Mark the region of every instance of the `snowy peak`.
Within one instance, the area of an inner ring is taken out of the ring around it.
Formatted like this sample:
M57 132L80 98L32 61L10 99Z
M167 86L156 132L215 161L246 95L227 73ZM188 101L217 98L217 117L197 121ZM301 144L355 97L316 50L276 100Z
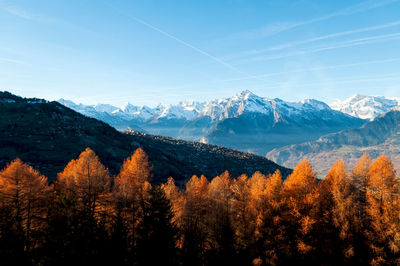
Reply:
M326 103L313 99L306 99L300 102L303 104L303 108L319 110L327 110L332 109Z
M271 104L268 100L258 96L247 90L233 96L229 98L221 99L217 99L207 103L201 113L202 116L209 116L213 120L222 120L228 118L236 117L246 112L249 113L260 113L264 114L272 111Z
M290 117L297 117L319 112L325 110L331 110L329 106L322 102L311 99L307 99L300 102L287 102L277 98L271 99L258 96L250 91L246 90L231 97L227 98L213 100L209 102L199 102L192 100L186 100L174 105L164 106L160 105L154 108L146 106L138 106L128 103L119 108L111 105L105 104L90 105L76 104L72 101L61 99L58 101L62 104L86 115L100 119L105 113L115 118L127 120L138 120L142 122L151 121L175 119L188 121L203 117L209 117L213 121L220 121L230 118L238 117L244 114L256 114L269 115L273 116L275 121L282 120L286 120Z
M367 119L371 120L380 115L399 105L400 103L400 98L387 98L379 96L368 96L364 95L356 94L344 100L337 100L330 105L331 108L356 117L363 119Z

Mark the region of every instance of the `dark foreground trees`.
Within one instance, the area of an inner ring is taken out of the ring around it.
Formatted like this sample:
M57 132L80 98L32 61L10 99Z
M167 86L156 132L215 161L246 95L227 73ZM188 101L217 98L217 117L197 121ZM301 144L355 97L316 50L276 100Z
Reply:
M45 177L17 158L0 172L0 265L272 265L304 264L345 265L363 264L382 265L400 263L400 195L399 179L390 160L384 154L373 162L366 154L350 172L343 161L335 163L324 180L318 181L314 170L306 160L302 161L284 182L279 171L267 177L257 171L251 178L244 175L233 179L227 171L209 181L205 176L193 176L182 188L177 186L172 178L162 185L151 185L151 165L144 151L138 148L124 163L118 176L111 177L94 152L88 148L76 160L72 160L58 176L57 181L50 185Z

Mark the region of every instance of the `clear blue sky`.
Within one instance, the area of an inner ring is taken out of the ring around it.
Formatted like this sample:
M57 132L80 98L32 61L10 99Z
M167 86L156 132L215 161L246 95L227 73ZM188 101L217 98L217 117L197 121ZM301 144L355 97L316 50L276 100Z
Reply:
M87 104L102 102L120 105L128 101L133 103L150 105L175 103L185 99L206 100L230 96L247 88L260 96L290 100L314 98L330 102L338 98L344 98L356 93L400 97L400 1L392 0L345 1L301 0L273 0L257 1L235 0L170 1L72 0L64 1L42 0L0 1L0 90L8 90L19 95L53 99L64 98Z

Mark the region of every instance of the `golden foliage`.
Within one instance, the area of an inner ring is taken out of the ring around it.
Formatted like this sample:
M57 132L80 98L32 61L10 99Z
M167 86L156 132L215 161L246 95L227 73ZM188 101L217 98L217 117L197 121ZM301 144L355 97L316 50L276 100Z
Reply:
M27 239L30 239L32 232L35 231L41 230L43 226L43 221L46 217L47 213L47 208L52 199L51 187L47 183L47 178L36 171L30 166L24 163L20 159L16 159L9 164L5 169L0 172L0 206L9 210L13 220L18 223L16 226L21 228L24 232Z
M106 168L101 163L94 151L87 147L86 150L82 152L77 160L72 160L68 163L63 172L58 174L57 186L61 193L71 199L77 200L88 213L93 216L97 215L103 209L101 199L105 199L104 194L110 193L111 179Z
M370 243L370 247L374 254L372 264L383 263L394 263L389 259L392 257L387 254L395 254L399 253L400 241L399 237L400 233L400 223L399 216L400 210L399 185L399 181L397 177L392 163L383 153L378 159L371 164L367 176L367 183L366 198L367 202L366 211L368 215L370 224L366 233Z

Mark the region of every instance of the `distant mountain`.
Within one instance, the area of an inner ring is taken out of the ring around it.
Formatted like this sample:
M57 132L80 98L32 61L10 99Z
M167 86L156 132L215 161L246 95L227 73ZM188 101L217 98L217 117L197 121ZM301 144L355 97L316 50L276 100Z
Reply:
M368 96L356 94L344 100L337 100L330 105L331 108L356 117L363 119L367 119L371 120L380 115L387 112L394 107L400 105L400 98L388 98L376 96Z
M304 158L308 159L322 175L326 174L335 161L342 159L352 167L358 159L365 152L369 153L372 158L377 158L382 152L390 157L398 168L400 165L400 106L395 108L367 123L360 128L347 130L323 136L317 140L279 148L273 150L268 153L266 157L280 164L289 167L294 167L298 162Z
M227 99L219 99L204 103L192 101L187 101L165 107L150 108L145 106L140 107L128 104L109 112L104 108L100 110L97 106L84 106L75 104L69 101L60 100L61 103L83 114L103 121L120 130L133 129L150 133L193 141L216 144L262 155L274 148L316 139L324 134L361 126L365 121L332 109L325 103L315 100L309 99L299 102L288 102L278 99L271 99L260 97L248 91L244 91Z
M269 99L257 96L248 91L247 91L221 102L215 101L210 104L213 108L209 109L210 114L217 113L218 121L211 126L209 130L202 138L208 143L215 143L225 146L264 155L273 148L280 147L291 144L300 143L309 140L314 140L327 133L336 132L345 129L358 127L362 125L364 121L331 109L328 105L320 101L309 99L299 102L288 102L278 99ZM214 108L223 111L217 112L213 112Z
M274 172L277 168L281 170L284 176L289 174L291 170L279 166L263 157L232 150L219 146L178 140L131 131L124 133L118 131L105 123L83 115L57 102L50 102L40 99L25 99L6 92L0 92L0 167L4 167L9 162L17 157L30 164L54 181L56 174L62 170L70 160L75 158L87 147L92 148L99 156L101 160L110 170L114 175L118 172L123 161L138 147L142 147L148 155L154 167L154 182L165 181L169 176L173 176L178 182L182 182L195 174L203 174L209 177L213 177L228 169L234 177L244 173L250 175L256 171L260 171L266 174ZM90 114L94 110L109 116L110 106L78 106L81 110ZM134 108L128 112L136 112Z

